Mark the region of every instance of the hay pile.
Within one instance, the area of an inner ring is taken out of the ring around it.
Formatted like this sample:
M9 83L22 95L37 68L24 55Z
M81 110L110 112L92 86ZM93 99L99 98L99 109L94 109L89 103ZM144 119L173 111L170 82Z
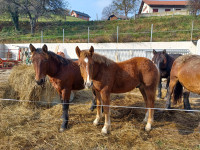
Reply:
M43 86L41 86L37 85L35 81L35 73L34 69L32 65L29 66L25 65L14 66L13 68L10 75L8 80L9 82L9 84L7 88L3 97L5 98L16 99L25 100L29 100L34 101L38 103L38 100L40 103L38 104L45 104L46 102L50 102L55 101L60 99L57 93L49 81L48 76L45 83Z

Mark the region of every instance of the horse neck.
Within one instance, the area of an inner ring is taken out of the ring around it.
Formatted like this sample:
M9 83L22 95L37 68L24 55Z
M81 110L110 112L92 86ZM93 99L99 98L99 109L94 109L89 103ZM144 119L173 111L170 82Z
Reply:
M58 62L56 61L50 60L49 63L47 71L47 75L51 77L55 77L58 73L60 70L60 66Z
M97 79L99 74L100 74L102 70L101 67L102 67L101 64L100 64L96 62L94 62L93 67L93 72L92 79L96 80Z

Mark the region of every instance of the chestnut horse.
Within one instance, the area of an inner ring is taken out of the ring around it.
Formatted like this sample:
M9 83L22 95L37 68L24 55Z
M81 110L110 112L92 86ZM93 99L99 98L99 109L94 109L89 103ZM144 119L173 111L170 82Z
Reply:
M36 75L35 74L35 79L38 85L42 85L45 81L46 74L47 75L48 75L52 84L59 94L63 103L62 105L63 109L63 113L62 118L63 116L63 122L61 126L60 131L64 131L67 127L68 123L68 116L69 102L71 90L80 90L84 88L84 84L83 79L80 72L80 69L77 62L75 62L70 59L63 58L63 57L56 54L50 51L48 51L48 49L46 45L43 46L42 49L36 49L31 43L30 45L30 49L32 53L32 61Z
M110 101L110 93L122 93L130 91L135 88L138 87L143 96L147 108L151 109L146 110L146 113L144 121L147 121L146 130L147 131L151 130L151 125L153 121L154 110L152 108L154 108L154 103L156 91L157 86L159 78L159 72L158 70L151 60L143 57L137 57L130 59L126 61L120 62L117 63L105 57L98 54L94 53L94 49L92 45L89 50L80 50L78 46L76 48L76 53L79 59L79 64L82 76L84 80L85 87L88 88L93 85L94 90L95 88L97 103L97 114L96 118L93 123L94 125L98 125L100 119L102 114L100 107L103 105L103 109L105 114L105 123L102 129L102 134L107 134L110 130L110 124L111 126L110 117L110 107L109 109Z
M173 98L175 105L179 100L180 102L183 91L183 86L187 92L186 93L184 96L184 108L187 109L191 109L189 102L189 91L192 92L199 94L200 94L200 67L199 69L200 63L200 56L196 55L185 55L177 58L174 62L172 66L170 77L169 92L169 94L167 100L167 107L170 108L171 106L171 97L173 93L174 98L174 100ZM177 90L175 90L175 87L178 83L180 86L181 87Z

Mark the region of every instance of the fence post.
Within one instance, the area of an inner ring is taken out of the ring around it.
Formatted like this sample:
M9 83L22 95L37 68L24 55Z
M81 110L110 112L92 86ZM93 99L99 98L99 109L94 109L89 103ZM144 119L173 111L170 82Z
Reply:
M41 43L43 43L43 31L41 31Z
M90 31L88 26L88 44L89 42L89 31Z
M191 40L192 42L193 35L193 31L194 21L192 21L192 25L191 32Z
M64 35L65 37L64 28L63 30L63 44L64 42Z
M150 42L152 42L152 38L153 30L153 23L151 26L151 37Z
M118 36L119 32L118 34L119 27L117 25L117 44L118 42Z

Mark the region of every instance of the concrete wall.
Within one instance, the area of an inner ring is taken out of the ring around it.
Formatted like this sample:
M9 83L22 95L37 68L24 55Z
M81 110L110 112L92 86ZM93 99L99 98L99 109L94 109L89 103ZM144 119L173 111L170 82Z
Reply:
M94 48L95 49L122 49L120 50L127 49L125 50L130 49L130 50L135 49L142 49L140 50L149 49L186 49L190 50L191 53L196 54L197 54L197 47L190 41L186 42L142 42L124 43L63 43L46 43L46 46L47 44L49 50L54 51L56 50L59 45L58 51L64 52L65 56L72 59L77 59L77 57L75 51L75 47L78 46L81 50L85 49L89 49L92 45ZM19 47L29 47L29 43L25 44L5 44L5 48L8 49L15 49ZM31 43L37 48L41 48L44 44L42 43ZM0 48L2 46L1 44Z

